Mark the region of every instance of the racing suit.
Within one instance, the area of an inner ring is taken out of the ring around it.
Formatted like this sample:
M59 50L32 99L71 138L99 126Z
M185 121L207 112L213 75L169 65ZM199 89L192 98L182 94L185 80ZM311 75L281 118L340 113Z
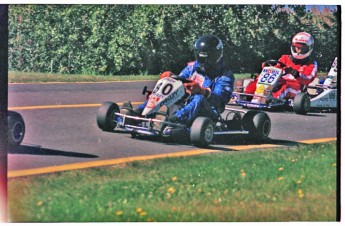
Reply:
M189 126L198 116L204 116L209 118L215 122L218 118L218 112L220 113L224 111L225 106L229 101L232 95L233 90L234 78L233 73L225 67L223 61L217 64L217 67L208 74L212 74L209 76L202 72L197 61L195 61L187 64L187 65L181 72L179 76L185 79L191 80L199 83L202 87L211 89L211 93L207 98L201 94L194 94L189 96L181 108L174 113L174 119L178 122L183 123ZM136 112L142 112L148 102L146 101L137 108ZM168 71L161 75L161 78L173 74Z
M285 66L285 70L286 74L281 77L276 88L272 92L272 96L275 98L293 99L296 95L296 94L300 93L304 85L308 85L310 83L315 79L317 72L318 66L316 61L309 58L304 60L294 61L291 55L282 55L278 61L282 62ZM244 92L253 94L256 88L257 78L247 86Z
M225 106L229 101L231 97L233 91L234 77L232 72L225 67L223 60L217 64L216 68L208 73L208 76L200 69L198 61L193 62L188 64L182 71L179 75L182 78L194 81L198 83L205 88L210 88L211 92L207 97L201 94L194 94L190 95L186 101L185 105L177 111L176 111L174 115L178 122L183 123L187 125L191 125L195 118L199 116L203 116L208 117L215 122L218 118L218 112L220 113L224 111Z

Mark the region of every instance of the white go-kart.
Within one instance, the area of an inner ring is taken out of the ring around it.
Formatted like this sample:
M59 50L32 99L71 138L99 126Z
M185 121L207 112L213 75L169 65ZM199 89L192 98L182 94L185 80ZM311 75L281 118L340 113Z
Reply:
M319 78L317 78L310 84L306 88L307 93L311 99L310 104L310 109L316 111L331 111L335 112L338 110L337 91L337 57L333 62L332 66L326 78L321 82Z
M259 111L249 111L227 108L226 106L223 112L218 112L218 119L214 121L207 117L197 117L190 126L178 123L169 122L166 119L178 109L180 108L189 96L185 91L184 82L191 82L178 76L174 75L173 76L160 79L156 84L152 92L148 97L148 101L145 108L139 117L134 115L127 109L120 109L117 103L109 102L104 102L97 112L97 121L98 127L104 131L110 132L125 131L132 134L133 137L153 136L173 138L179 136L189 137L190 142L197 147L207 147L214 142L214 137L218 135L227 136L241 135L257 141L261 141L268 138L271 128L271 122L269 117L265 112ZM143 94L147 91L145 86ZM165 109L162 114L162 109Z

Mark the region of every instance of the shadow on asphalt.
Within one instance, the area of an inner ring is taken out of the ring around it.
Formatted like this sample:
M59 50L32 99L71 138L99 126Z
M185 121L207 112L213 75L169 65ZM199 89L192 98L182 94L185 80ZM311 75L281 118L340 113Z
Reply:
M232 140L234 139L218 140L216 138L215 142L209 149L213 150L228 151L237 151L235 152L239 151L235 149L231 149L230 147L220 147L216 145L242 145L244 146L249 145L253 146L258 145L258 148L260 148L260 145L265 144L281 145L287 147L292 147L300 145L301 143L294 141L282 140L268 139L264 141L256 141L247 139L242 137L237 137L239 138Z
M8 152L11 154L27 154L32 155L59 156L73 157L86 158L97 158L100 156L89 154L81 153L65 151L55 150L51 149L43 148L39 146L33 146L21 145L16 148Z
M258 144L256 145L267 144L283 145L288 146L295 146L300 144L299 142L286 140L270 139L270 138L266 140L254 140L244 136L242 136L238 135L240 136L236 136L230 137L230 138L226 136L222 137L218 136L219 137L215 137L215 144L224 145L253 145Z
M214 141L208 149L212 150L233 151L238 151L227 147L221 147L218 145L244 145L242 146L251 145L258 145L267 144L282 145L287 147L291 147L300 145L301 143L294 141L284 140L272 139L268 139L264 141L260 141L252 140L245 136L241 135L234 135L230 137L226 135L224 136L215 136ZM186 137L178 139L164 138L164 139L156 137L141 137L139 138L132 138L135 139L139 139L148 141L162 143L160 144L167 145L172 145L177 146L181 145L185 146L185 145L193 147L189 139L186 138Z

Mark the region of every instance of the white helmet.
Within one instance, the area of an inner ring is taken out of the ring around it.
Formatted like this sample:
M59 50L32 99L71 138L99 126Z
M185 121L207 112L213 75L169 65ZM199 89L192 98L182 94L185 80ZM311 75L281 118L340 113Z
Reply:
M300 32L296 34L295 34L292 39L291 52L292 56L296 59L300 59L299 60L307 58L312 53L314 45L314 40L312 36L309 33L305 32Z

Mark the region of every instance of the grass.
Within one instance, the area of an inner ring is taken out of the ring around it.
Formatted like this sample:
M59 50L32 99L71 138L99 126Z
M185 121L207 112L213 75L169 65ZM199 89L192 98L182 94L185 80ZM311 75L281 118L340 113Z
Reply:
M144 80L158 80L160 75L133 75L111 76L84 75L80 74L81 75L56 74L48 73L24 72L9 71L8 76L8 83L35 83L58 82L106 82L121 81ZM238 78L249 78L251 74L236 74L235 77Z
M92 75L79 74L73 75L65 74L43 73L30 72L26 72L8 71L8 83L36 83L59 82L109 82L122 81L158 80L160 75L127 75L109 76L111 75L106 76ZM238 79L250 78L252 74L248 73L243 73L241 74L235 74L235 78ZM318 73L318 77L324 77L327 73L322 72Z
M78 75L60 74L48 73L24 72L18 72L10 71L8 74L8 83L35 83L58 82L107 82L120 81L143 80L157 80L159 77L159 75L134 75L112 76L85 75L80 74Z
M257 222L286 221L336 221L336 174L337 170L336 161L336 142L320 144L308 145L285 149L267 149L259 151L227 152L189 157L170 158L148 161L133 162L128 164L90 169L69 171L46 175L12 179L8 181L9 222L144 222L148 221L167 222L234 222L253 221Z

